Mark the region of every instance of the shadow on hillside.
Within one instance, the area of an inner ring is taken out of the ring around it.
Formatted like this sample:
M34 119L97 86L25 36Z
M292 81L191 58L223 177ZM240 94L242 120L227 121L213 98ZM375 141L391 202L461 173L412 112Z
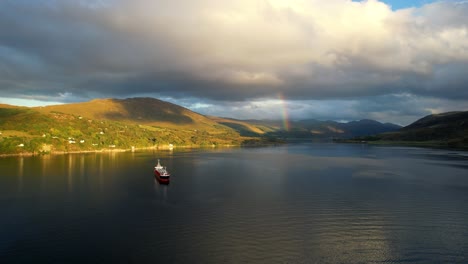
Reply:
M259 134L252 131L247 127L243 125L229 122L220 122L220 124L224 125L233 129L238 132L241 136L252 137L256 137L260 136Z
M126 113L114 112L109 112L103 115L104 117L112 120L129 120L148 123L155 122L163 122L172 123L178 125L187 125L196 123L191 117L186 114L186 110L183 108L167 102L159 101L152 99L148 100L144 99L132 100L128 99L124 101L117 101L126 111Z

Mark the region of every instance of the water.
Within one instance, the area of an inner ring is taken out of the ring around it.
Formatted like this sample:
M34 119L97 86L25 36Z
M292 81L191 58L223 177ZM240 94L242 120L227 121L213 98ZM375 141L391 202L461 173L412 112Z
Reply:
M294 144L280 147L200 150L185 150L153 152L79 154L35 157L9 157L0 159L0 263L277 263L355 263L386 262L391 263L468 262L468 153L442 150L338 144ZM157 156L173 175L169 186L158 185L152 174Z

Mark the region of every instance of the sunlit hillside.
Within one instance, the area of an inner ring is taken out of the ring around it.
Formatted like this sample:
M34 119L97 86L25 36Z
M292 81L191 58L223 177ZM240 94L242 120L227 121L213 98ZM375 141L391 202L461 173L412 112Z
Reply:
M134 99L118 100L110 99L93 101L84 103L32 108L0 105L0 154L31 153L37 153L106 150L157 147L161 148L190 146L240 145L244 139L235 131L189 110L175 105L154 99L138 98Z
M97 120L104 120L128 122L136 124L143 124L147 125L181 129L182 128L212 130L216 130L226 128L221 126L217 123L205 117L186 108L167 102L152 98L131 98L127 99L96 99L88 102L68 104L57 105L35 108L42 113L57 112L76 115Z

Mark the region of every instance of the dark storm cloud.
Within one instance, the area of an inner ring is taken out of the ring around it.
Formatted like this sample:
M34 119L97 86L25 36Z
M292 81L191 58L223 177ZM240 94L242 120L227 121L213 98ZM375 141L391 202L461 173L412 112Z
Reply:
M175 1L161 0L45 1L5 0L0 2L0 97L33 98L56 101L86 100L95 97L129 97L142 94L164 96L170 98L195 98L199 101L245 102L276 98L279 94L298 103L289 103L302 109L300 101L315 100L347 100L352 103L358 97L392 101L391 97L406 94L443 100L468 100L467 84L468 78L468 2L434 3L415 9L392 11L387 5L375 0L356 2L342 0L320 1L252 1L242 0L222 3L214 0ZM382 101L378 104L387 107L379 112L391 111L396 105ZM363 104L373 105L373 99L359 99Z

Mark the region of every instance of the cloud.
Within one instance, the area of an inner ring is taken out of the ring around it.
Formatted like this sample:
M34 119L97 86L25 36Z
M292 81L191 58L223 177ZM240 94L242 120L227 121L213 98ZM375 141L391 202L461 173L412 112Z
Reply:
M405 93L443 100L468 100L467 84L468 68L468 6L467 1L453 2L437 2L420 7L393 11L388 5L376 0L356 2L345 0L256 0L221 1L212 0L172 1L166 0L114 0L86 1L6 0L0 2L0 95L4 97L21 97L60 98L60 94L68 93L78 101L94 97L128 97L137 94L151 94L175 98L198 98L204 100L236 102L275 98L279 92L291 100L352 100L357 97L379 97Z
M222 104L216 101L212 101L208 100L201 104L197 98L186 98L181 100L172 98L162 98L165 100L182 105L193 110L203 114L217 116L232 117L235 112L235 118L242 119L265 119L276 120L284 118L284 112L288 113L288 119L295 120L313 119L320 120L331 120L347 122L348 121L364 119L371 119L378 120L382 122L389 122L405 126L427 115L466 109L468 105L468 100L462 100L452 101L449 99L432 98L422 97L405 93L403 94L386 95L341 99L299 100L285 101L281 99L257 99L246 102L225 102Z

